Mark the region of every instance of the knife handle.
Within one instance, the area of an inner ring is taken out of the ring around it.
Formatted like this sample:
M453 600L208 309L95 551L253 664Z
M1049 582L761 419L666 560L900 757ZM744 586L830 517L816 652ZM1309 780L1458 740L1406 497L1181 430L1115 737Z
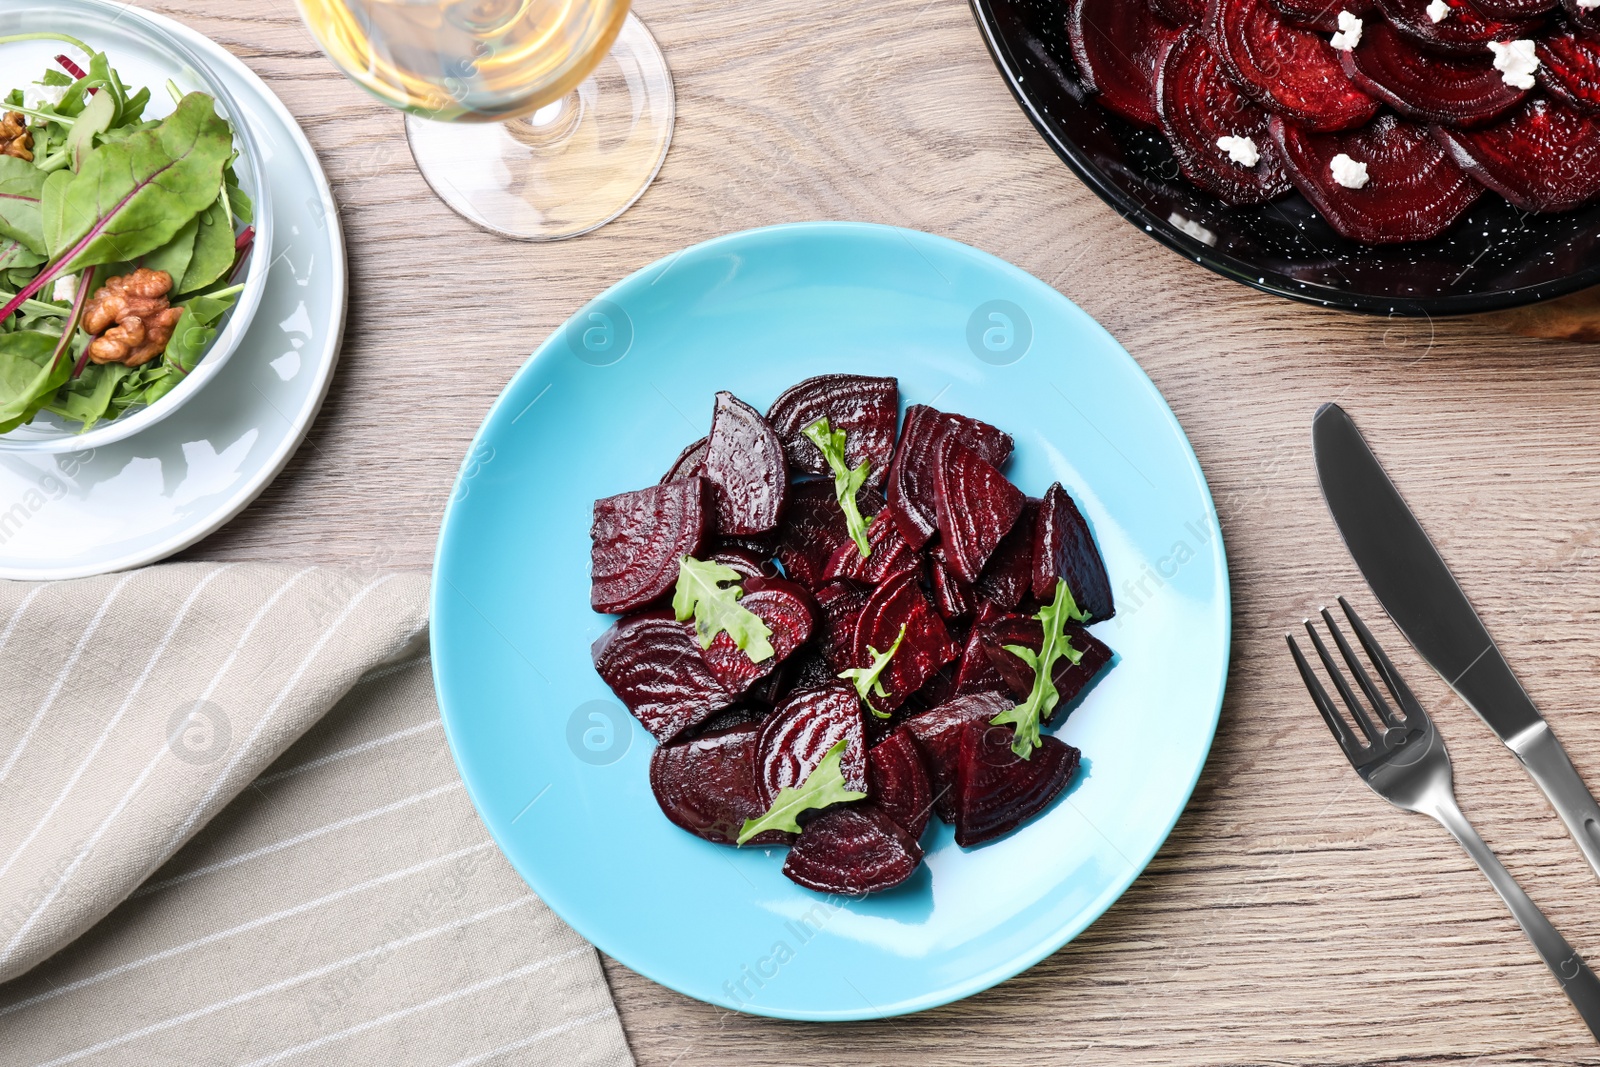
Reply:
M1541 722L1510 741L1509 746L1523 764L1528 773L1545 794L1595 871L1600 876L1600 808L1546 722Z

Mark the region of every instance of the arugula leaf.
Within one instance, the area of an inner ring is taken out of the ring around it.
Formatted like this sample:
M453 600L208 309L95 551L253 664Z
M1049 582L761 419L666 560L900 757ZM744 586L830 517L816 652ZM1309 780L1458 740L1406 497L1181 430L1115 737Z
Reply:
M20 330L0 336L0 433L5 433L31 420L61 385L70 379L73 363L68 359L53 359L59 337L42 331Z
M832 431L827 418L822 418L802 429L803 434L820 449L834 476L836 498L845 515L848 531L863 558L870 556L871 549L866 536L867 524L859 510L856 499L869 474L870 464L865 459L852 470L846 463L846 431Z
M174 294L182 295L198 291L222 278L232 266L235 258L235 235L232 222L227 209L219 198L197 216L198 232L194 244L192 257L182 275L174 274Z
M797 833L801 830L796 817L802 812L865 798L868 794L850 790L845 782L841 767L841 760L849 742L842 739L831 748L816 768L798 788L790 787L782 789L767 812L758 818L746 820L736 840L741 845L763 831L776 830Z
M1053 681L1053 671L1057 661L1064 657L1074 664L1080 663L1083 653L1071 646L1065 627L1069 621L1085 621L1087 616L1079 610L1065 580L1058 578L1055 598L1034 617L1043 624L1044 642L1038 652L1021 645L1003 646L1035 670L1035 679L1029 695L1025 701L990 720L994 726L1012 722L1015 726L1012 751L1026 760L1040 743L1039 725L1053 712L1059 701L1059 693Z
M46 174L30 163L10 156L0 156L0 236L19 242L36 254L45 254L41 201Z
M743 594L737 571L713 561L700 561L686 555L680 562L680 572L673 601L673 609L678 622L693 620L701 648L709 648L717 633L725 631L753 662L759 663L773 657L776 653L770 642L772 631L761 618L738 603Z
M870 697L875 695L881 699L889 695L882 685L881 676L900 647L906 632L906 624L902 624L895 640L887 651L880 653L871 644L866 647L873 660L868 667L850 668L840 673L837 677L853 682L859 697L873 715L881 719L889 719L892 713L878 710L871 702Z
M101 365L90 363L78 377L71 380L54 394L45 406L47 410L65 419L80 423L84 433L109 415L113 400L122 381L134 373L133 369L119 363Z

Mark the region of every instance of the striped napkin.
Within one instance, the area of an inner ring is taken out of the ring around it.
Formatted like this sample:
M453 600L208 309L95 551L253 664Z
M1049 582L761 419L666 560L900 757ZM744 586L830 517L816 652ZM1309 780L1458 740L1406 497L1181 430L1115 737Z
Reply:
M627 1065L631 1059L595 952L527 890L490 841L467 798L443 738L426 652L426 577L266 565L178 564L76 582L0 586L0 1065L167 1064Z

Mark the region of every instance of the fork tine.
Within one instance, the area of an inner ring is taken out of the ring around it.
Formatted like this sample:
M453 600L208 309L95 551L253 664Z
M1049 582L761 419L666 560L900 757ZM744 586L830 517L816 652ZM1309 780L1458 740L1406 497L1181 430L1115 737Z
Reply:
M1368 629L1346 599L1341 596L1338 601L1364 649L1404 714L1406 725L1422 725L1428 721L1426 713L1414 695Z
M1347 757L1354 762L1362 757L1363 751L1361 744L1343 718L1338 713L1324 687L1313 671L1292 634L1285 634L1286 641L1308 691L1322 716Z
M1402 722L1391 705L1374 683L1367 669L1354 654L1353 650L1335 621L1330 611L1325 606L1320 613L1343 658L1368 701L1368 705L1383 723L1390 726L1399 726Z
M1305 623L1306 630L1326 670L1353 716L1372 745L1379 745L1384 731L1374 724L1365 707L1350 688L1341 671L1326 648L1312 621L1308 619Z

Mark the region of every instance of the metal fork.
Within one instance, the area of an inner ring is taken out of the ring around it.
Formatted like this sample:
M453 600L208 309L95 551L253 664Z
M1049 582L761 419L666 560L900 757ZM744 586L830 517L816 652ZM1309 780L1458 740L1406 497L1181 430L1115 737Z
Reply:
M1484 872L1594 1035L1600 1039L1600 980L1527 895L1464 816L1454 796L1452 765L1443 741L1433 723L1346 599L1338 600L1369 660L1404 715L1397 714L1356 656L1327 608L1319 612L1345 664L1365 697L1365 705L1353 691L1310 619L1304 621L1308 636L1322 664L1366 739L1360 739L1337 709L1291 633L1286 636L1291 653L1314 702L1359 776L1380 796L1401 809L1430 815L1446 828Z

